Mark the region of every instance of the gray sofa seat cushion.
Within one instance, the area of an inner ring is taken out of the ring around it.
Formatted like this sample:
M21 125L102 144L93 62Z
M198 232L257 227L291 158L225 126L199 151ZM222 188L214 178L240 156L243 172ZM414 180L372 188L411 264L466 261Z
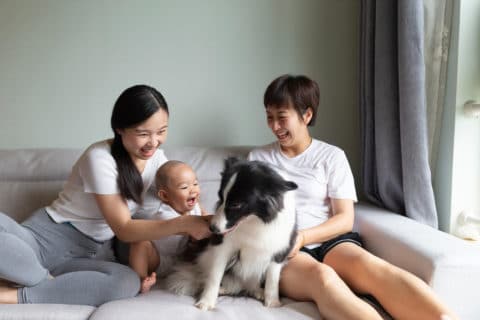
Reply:
M9 320L13 319L18 320L83 320L88 319L95 309L96 308L91 306L75 305L53 304L24 304L22 305L0 305L0 320Z
M267 308L259 301L251 298L241 297L220 296L217 302L216 308L212 311L203 311L194 307L194 298L187 296L178 296L162 290L154 290L144 294L140 295L135 298L118 301L114 301L101 305L91 316L90 320L104 320L108 319L125 320L137 319L148 320L153 319L212 320L226 320L230 319L241 320L263 319L261 320L321 319L316 307L313 303L305 302L299 302L288 299L282 299L283 306L276 308Z

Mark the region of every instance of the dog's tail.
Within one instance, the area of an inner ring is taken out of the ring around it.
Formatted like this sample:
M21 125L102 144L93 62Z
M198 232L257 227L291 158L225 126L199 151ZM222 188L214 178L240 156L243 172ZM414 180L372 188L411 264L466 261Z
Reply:
M197 296L202 285L201 281L202 277L198 274L197 275L196 269L194 264L181 263L173 268L173 270L160 284L162 288L178 295L182 295Z

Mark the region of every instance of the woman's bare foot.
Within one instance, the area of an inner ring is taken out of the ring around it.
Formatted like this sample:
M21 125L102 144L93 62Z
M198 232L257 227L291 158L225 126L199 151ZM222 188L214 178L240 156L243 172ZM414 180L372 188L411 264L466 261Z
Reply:
M11 287L4 281L0 280L0 304L18 304L18 300L17 293L18 289L13 287Z
M140 293L144 293L149 292L151 288L156 282L156 274L157 273L153 272L151 274L143 279L142 280L141 286Z

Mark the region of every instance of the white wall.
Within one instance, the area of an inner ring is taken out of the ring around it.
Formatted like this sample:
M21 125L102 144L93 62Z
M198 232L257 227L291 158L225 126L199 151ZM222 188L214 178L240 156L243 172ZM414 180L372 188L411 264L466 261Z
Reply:
M138 82L155 86L164 94L171 109L169 145L186 145L203 146L259 144L269 142L272 138L265 124L262 100L264 91L269 82L282 73L305 73L319 82L322 91L320 118L313 134L345 149L356 173L359 157L357 102L357 66L359 5L357 0L324 1L314 0L234 0L178 1L156 0L129 1L123 0L82 1L64 0L0 0L0 148L85 147L94 141L110 137L109 118L114 101L123 89Z

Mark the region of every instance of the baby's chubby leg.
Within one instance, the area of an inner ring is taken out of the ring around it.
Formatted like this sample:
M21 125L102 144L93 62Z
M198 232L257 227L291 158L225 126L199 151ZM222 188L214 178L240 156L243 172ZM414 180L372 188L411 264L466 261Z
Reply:
M160 258L158 253L155 247L151 241L141 241L130 244L130 248L129 263L133 270L141 277L141 287L140 292L143 293L149 292L151 288L156 282L156 273L154 272L158 267L160 262Z

